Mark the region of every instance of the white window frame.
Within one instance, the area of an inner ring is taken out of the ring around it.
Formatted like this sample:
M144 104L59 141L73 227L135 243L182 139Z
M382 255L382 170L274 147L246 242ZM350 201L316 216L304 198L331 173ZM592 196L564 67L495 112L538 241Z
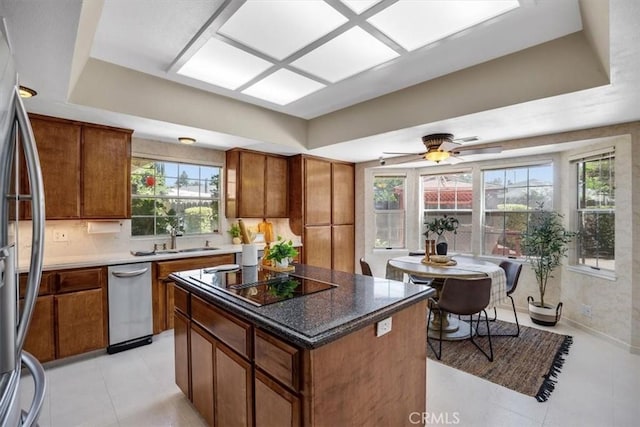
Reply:
M144 160L152 162L164 163L187 167L207 168L218 169L218 175L219 179L217 192L208 197L177 195L135 194L132 186L131 192L132 212L131 218L132 224L131 231L132 237L139 238L165 236L170 233L168 229L157 229L156 219L158 216L156 211L151 215L136 215L133 211L133 205L135 200L145 199L162 200L176 200L195 203L211 203L216 202L217 208L212 213L217 219L217 229L200 233L188 232L184 234L192 236L216 234L220 233L222 219L221 217L223 169L220 165L204 164L187 161L188 162L169 159L155 158L151 156L143 155L134 155L132 158L132 163L137 160ZM154 234L134 234L134 222L136 218L144 218L142 217L154 218ZM172 218L174 226L181 231L184 228L183 217L177 215L173 217L166 216ZM137 175L132 167L130 178Z

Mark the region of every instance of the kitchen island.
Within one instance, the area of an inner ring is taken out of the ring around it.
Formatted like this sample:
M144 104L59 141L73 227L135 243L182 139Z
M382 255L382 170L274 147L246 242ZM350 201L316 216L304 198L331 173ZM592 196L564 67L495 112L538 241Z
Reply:
M199 269L174 273L170 277L175 283L175 368L176 382L210 426L290 426L411 425L411 414L426 412L426 299L436 292L429 287L296 264L295 271L283 274L248 266L241 270Z

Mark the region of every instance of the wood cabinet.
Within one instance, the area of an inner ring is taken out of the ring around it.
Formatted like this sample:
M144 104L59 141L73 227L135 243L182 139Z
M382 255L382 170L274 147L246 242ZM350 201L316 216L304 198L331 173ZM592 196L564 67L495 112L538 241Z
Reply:
M288 216L288 162L286 157L241 149L233 149L226 152L225 182L226 186L225 213L227 218L275 218Z
M130 218L131 214L130 199L131 201L130 178L131 148L131 132L102 127L96 127L83 125L82 130L82 218Z
M290 227L294 233L302 236L302 263L342 271L353 272L355 268L355 245L354 241L355 203L355 170L353 164L300 155L291 157L289 161L290 181Z
M210 426L253 426L252 396L253 392L253 378L251 364L206 331L193 323L190 330L191 350L191 375L192 387L191 394L193 404Z
M55 219L80 218L80 196L79 192L81 179L81 126L76 123L40 116L31 115L30 118L39 155L44 186L46 219Z
M210 426L302 426L403 425L408 423L407 414L425 409L426 347L423 342L427 327L424 318L427 302L423 300L394 313L393 330L383 336L377 336L375 323L353 330L349 334L316 348L301 348L271 333L245 317L239 317L187 290L181 283L175 289L189 293L187 306L191 313L186 317L176 304L176 382L185 384L185 371L190 373L191 389L185 393ZM180 332L189 325L189 340ZM189 354L189 366L184 366L184 355Z
M39 154L45 193L47 219L108 218L130 218L130 182L131 130L108 127L32 114L30 117ZM25 215L28 219L31 213L27 210Z
M210 426L297 426L300 422L300 354L298 349L287 344L263 331L254 331L252 325L192 294L183 299L188 302L182 305L177 303L175 307L175 330L176 382ZM181 288L176 286L176 295L184 295L188 293ZM182 312L186 306L188 313L185 317ZM188 329L188 337L183 333Z
M54 332L54 298L51 294L46 296L39 296L36 301L28 331L23 348L43 363L56 359Z
M165 330L174 328L174 283L167 278L171 273L181 271L234 263L235 259L234 254L225 254L223 255L217 255L160 261L154 263L152 267L153 271L152 298L153 324L153 333L157 334Z
M105 266L83 269L74 269L43 272L40 289L25 342L24 348L43 362L79 354L106 347L108 332L106 273ZM21 274L20 279L21 298L23 297L27 274Z
M102 288L77 292L55 296L55 306L57 322L56 345L58 359L106 347L106 337L104 332L105 324L105 312L103 308L103 300L104 296Z

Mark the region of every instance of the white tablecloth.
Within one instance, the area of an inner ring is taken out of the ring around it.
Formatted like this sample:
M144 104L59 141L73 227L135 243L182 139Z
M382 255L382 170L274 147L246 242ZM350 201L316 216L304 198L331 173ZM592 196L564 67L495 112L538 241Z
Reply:
M460 270L472 272L483 273L492 279L491 295L488 307L493 307L503 302L506 298L506 276L504 270L498 265L470 256L456 256L453 258L457 261L457 265L452 267L430 267L438 270L438 276L446 276L448 270L454 275L456 270ZM394 259L404 262L416 264L416 273L420 275L425 275L424 271L420 271L419 266L424 266L421 261L423 257L419 256L406 256ZM387 263L387 278L397 280L402 280L403 273Z

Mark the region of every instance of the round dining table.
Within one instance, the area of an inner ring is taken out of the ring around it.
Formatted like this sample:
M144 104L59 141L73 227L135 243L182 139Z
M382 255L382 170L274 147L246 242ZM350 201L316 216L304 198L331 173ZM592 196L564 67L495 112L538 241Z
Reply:
M445 280L450 277L468 279L487 277L492 277L491 297L488 307L495 306L504 300L506 293L506 276L503 269L499 265L471 256L455 255L450 258L455 261L455 265L440 264L426 261L424 255L419 256L403 256L389 259L387 263L387 279L403 280L405 274L422 278L432 279L430 286L434 287L438 293L437 297ZM440 311L437 315L432 316L432 320L429 325L428 332L430 338L439 339L440 329L440 323L442 323L443 332L442 339L451 341L465 339L474 332L472 325L459 319L452 317L448 313Z

